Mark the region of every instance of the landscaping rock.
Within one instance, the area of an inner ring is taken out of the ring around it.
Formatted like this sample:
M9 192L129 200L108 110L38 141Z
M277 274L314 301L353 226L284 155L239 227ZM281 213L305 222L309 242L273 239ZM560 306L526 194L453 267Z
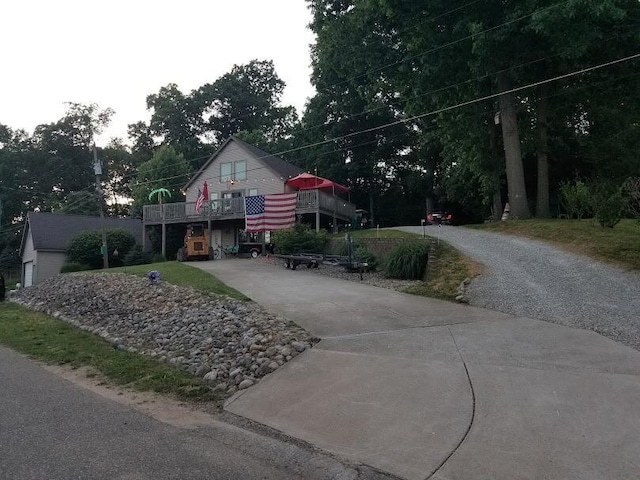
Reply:
M11 300L37 310L44 311L80 328L102 337L119 349L148 355L181 367L198 376L215 391L231 393L248 387L317 341L308 332L291 322L267 312L255 303L202 293L195 290L162 282L150 285L145 278L123 274L89 273L84 272L60 275L28 288L23 289L11 296Z

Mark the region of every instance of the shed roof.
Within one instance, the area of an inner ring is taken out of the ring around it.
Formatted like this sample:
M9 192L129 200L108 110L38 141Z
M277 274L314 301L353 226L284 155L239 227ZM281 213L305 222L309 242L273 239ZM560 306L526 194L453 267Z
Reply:
M256 159L264 164L280 176L285 180L295 176L303 172L303 169L292 164L277 156L260 149L231 135L205 163L183 188L186 190L190 185L194 183L203 171L208 167L230 142L235 142Z
M78 215L70 215L59 213L29 212L27 216L27 221L21 248L21 255L28 230L31 233L35 251L65 252L71 239L79 233L86 231L99 231L101 227L101 221L100 217ZM137 243L141 245L142 233L142 223L140 219L128 219L104 217L104 225L106 229L122 228L130 232L135 238Z

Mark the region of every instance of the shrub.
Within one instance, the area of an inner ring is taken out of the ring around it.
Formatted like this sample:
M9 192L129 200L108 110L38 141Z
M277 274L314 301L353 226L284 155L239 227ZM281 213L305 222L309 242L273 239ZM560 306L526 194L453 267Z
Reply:
M425 272L430 248L428 244L415 242L416 243L407 243L399 245L391 251L386 261L385 270L388 275L393 278L412 280L423 279Z
M592 203L589 188L582 180L577 179L573 182L567 181L560 184L560 202L567 214L569 218L576 218L580 220L591 213L592 207Z
M280 231L274 233L272 242L275 244L275 252L281 254L295 254L303 252L308 252L319 253L323 252L328 236L326 231L315 232L307 225L295 224L292 228Z
M151 259L151 263L159 263L166 262L167 260L165 256L160 253L154 253Z
M623 211L625 207L625 201L622 187L610 181L602 180L596 180L590 184L590 190L593 212L596 220L602 228L613 228L621 220Z
M626 198L627 205L626 205L629 215L634 218L640 220L640 177L629 177L625 182L623 186L623 191Z
M370 270L375 271L378 266L378 261L376 255L371 252L365 244L361 244L354 241L353 243L355 251L354 252L356 257L361 261L367 263ZM346 241L342 241L340 245L339 255L346 256L349 254Z
M61 269L61 273L66 273L82 271L91 270L91 269L92 268L87 265L82 264L73 262L64 263Z
M370 270L375 271L378 266L378 261L376 255L369 250L366 245L360 245L356 244L355 253L358 258L363 262L367 263Z
M103 258L101 250L102 244L102 237L100 232L94 231L87 231L77 234L71 241L67 250L67 254L71 262L87 265L91 268L100 268L103 263ZM117 228L106 231L109 260L110 265L115 266L121 263L120 259L124 257L131 249L135 244L135 239L131 233L125 229ZM115 258L113 254L116 249L119 257Z
M128 266L135 265L141 265L151 263L151 253L143 251L142 247L139 245L135 245L126 255L123 260L124 265Z

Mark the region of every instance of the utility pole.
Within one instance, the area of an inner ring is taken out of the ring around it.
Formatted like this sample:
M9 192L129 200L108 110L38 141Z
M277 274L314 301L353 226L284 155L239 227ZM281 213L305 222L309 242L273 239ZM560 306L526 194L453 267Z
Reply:
M98 200L100 215L100 219L102 242L101 252L103 256L103 269L109 269L108 254L106 232L104 224L103 199L103 193L101 183L102 167L97 155L97 150L95 144L93 146L93 165L96 178L96 189Z

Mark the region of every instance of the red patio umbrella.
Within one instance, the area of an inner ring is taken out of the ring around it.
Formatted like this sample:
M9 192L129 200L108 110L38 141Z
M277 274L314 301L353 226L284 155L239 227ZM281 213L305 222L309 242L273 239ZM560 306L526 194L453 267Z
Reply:
M349 193L349 188L325 178L321 177L305 172L287 180L286 184L292 187L297 188L300 190L311 189L330 189L333 191L339 191L345 193Z

